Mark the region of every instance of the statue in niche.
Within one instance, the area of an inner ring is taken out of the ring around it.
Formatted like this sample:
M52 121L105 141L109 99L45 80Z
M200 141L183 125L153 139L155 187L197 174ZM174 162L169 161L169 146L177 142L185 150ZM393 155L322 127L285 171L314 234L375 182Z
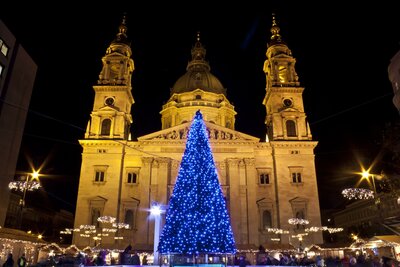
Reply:
M175 130L171 132L169 132L167 137L169 138L167 139L177 139L178 135L176 131Z
M215 129L211 129L210 132L210 139L217 139L217 133Z
M186 128L183 130L182 139L186 139L188 134L188 128Z

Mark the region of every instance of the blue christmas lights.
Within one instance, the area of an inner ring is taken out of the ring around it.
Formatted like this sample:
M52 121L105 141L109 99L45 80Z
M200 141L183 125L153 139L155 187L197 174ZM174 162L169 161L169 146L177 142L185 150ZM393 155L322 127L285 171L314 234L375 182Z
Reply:
M164 254L187 254L210 253L223 253L232 254L236 253L236 248L234 238L226 205L222 190L220 185L211 150L205 125L200 111L197 111L190 128L186 145L173 193L169 202L169 207L166 216L166 222L160 237L158 249L159 253Z

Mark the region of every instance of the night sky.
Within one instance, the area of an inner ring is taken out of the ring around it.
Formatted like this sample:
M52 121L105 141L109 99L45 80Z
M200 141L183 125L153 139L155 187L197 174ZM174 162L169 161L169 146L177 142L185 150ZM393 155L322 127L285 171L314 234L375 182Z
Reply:
M368 166L378 154L382 130L386 123L398 120L400 116L392 103L393 93L387 70L390 60L400 48L400 22L394 6L379 7L365 4L352 9L339 1L325 2L311 6L294 5L284 1L278 7L275 3L229 5L215 8L215 4L199 1L191 5L171 6L153 3L138 7L131 2L121 1L94 9L83 9L69 1L67 6L57 2L57 6L31 3L18 8L1 6L0 17L39 66L25 129L17 172L30 171L28 162L32 162L36 168L43 164L41 181L49 198L55 205L74 212L81 161L79 139L83 138L92 107L94 96L93 87L102 68L101 59L117 31L124 11L128 14L128 36L131 41L135 68L132 81L135 103L132 108L133 124L131 130L134 139L161 129L160 107L168 100L170 89L178 78L184 74L197 31L201 32L201 41L207 50L206 57L211 66L211 72L218 77L227 90L228 97L237 112L236 130L264 139L265 134L263 98L265 94L265 77L262 69L265 59L266 45L270 37L271 13L275 11L282 36L297 60L296 67L300 82L304 88L304 103L314 140L319 141L316 151L316 168L322 208L337 208L346 204L340 193L344 186L356 183L358 176L350 173L361 170L358 161Z

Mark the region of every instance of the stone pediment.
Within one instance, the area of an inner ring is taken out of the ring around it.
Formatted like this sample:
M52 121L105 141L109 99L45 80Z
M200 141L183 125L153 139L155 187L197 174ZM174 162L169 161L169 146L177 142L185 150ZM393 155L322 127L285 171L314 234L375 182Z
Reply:
M107 111L111 111L113 112L121 110L117 107L115 106L104 106L100 108L99 107L99 111L104 111L102 112Z
M288 112L299 112L299 110L295 108L291 107L285 107L281 108L281 111Z
M208 134L211 141L238 141L259 142L259 138L230 129L208 122L205 122L207 129ZM152 133L144 136L138 137L139 142L140 141L173 140L186 140L190 128L191 122L189 122L173 127Z

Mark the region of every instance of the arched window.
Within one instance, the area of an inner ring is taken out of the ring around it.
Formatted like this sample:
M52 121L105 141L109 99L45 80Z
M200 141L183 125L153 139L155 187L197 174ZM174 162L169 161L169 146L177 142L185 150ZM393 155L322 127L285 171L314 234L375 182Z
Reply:
M263 228L264 230L268 228L271 228L272 226L272 222L271 215L270 211L266 210L264 210L263 213Z
M134 225L133 222L134 222L133 219L133 211L129 209L130 210L126 210L125 215L124 223L129 225L129 228L132 229Z
M287 120L286 123L287 136L290 137L292 137L297 136L296 131L296 125L294 121L292 120Z
M101 131L101 135L110 135L111 124L111 120L109 119L104 119L102 122Z

